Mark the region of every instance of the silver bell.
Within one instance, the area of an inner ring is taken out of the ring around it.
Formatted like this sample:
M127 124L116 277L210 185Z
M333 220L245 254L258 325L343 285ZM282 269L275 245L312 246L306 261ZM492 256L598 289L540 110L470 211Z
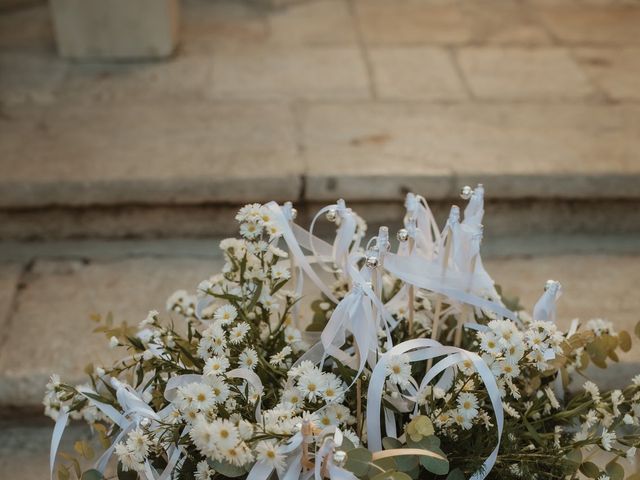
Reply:
M557 281L550 279L548 280L547 280L545 284L544 291L547 291L553 288L555 288L559 287L560 283Z
M346 452L341 450L337 450L333 455L333 461L335 465L339 467L343 467L346 463L347 458L347 454Z
M466 185L461 189L460 197L465 200L469 200L473 194L473 190L470 186Z
M379 265L379 261L378 257L374 256L370 256L366 258L366 266L373 269L377 268Z
M330 222L335 222L337 218L337 213L335 209L330 209L326 214L326 219Z
M409 236L408 230L403 228L403 229L398 230L397 235L397 237L398 241L402 242L406 242L408 240Z
M298 210L294 208L291 208L291 219L294 220L297 218Z
M150 418L144 417L145 418L141 419L140 424L141 427L146 428L150 426L151 422Z

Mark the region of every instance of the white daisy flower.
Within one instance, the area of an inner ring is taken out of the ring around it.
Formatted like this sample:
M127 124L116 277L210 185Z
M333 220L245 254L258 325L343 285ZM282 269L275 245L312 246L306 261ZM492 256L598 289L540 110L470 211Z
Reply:
M215 312L214 319L222 325L226 325L230 323L236 319L238 314L236 308L232 305L228 304L218 308Z
M214 376L212 377L206 377L206 381L212 394L212 399L213 403L224 403L230 395L230 388L222 378L218 376Z
M203 370L203 375L220 375L226 372L230 364L228 358L221 356L216 355L206 360Z
M303 376L299 378L297 386L304 396L311 401L315 401L323 392L326 385L326 376L321 371L314 369Z
M462 414L466 420L470 420L474 418L478 413L478 401L476 396L472 393L463 392L459 394L457 399L458 409L458 413Z
M612 431L613 432L609 432L605 429L602 433L601 438L601 444L603 448L607 451L611 451L612 445L613 443L616 439L616 433Z
M409 363L409 357L405 354L401 355L392 356L386 366L386 373L389 379L394 383L401 386L405 386L410 383L411 373L411 367Z
M231 330L229 334L229 342L233 344L239 343L243 341L247 333L249 332L250 328L249 324L245 322L241 322L234 326Z
M286 466L285 456L281 451L279 447L274 440L263 440L258 443L255 448L257 462L265 463L276 469L279 474L283 472Z
M262 205L255 203L244 205L235 216L236 220L240 222L249 221L257 221L261 215Z
M283 366L287 356L291 354L293 352L292 351L291 347L287 345L279 352L271 356L270 361L271 364L277 366Z
M291 275L288 267L282 263L278 263L271 267L271 276L273 279L280 280L289 279Z
M599 402L601 398L600 396L600 392L598 386L594 383L590 381L588 381L584 383L583 387L586 392L590 395L595 402Z
M246 368L250 370L254 370L257 366L258 362L258 357L257 353L254 349L250 348L245 348L239 356L239 366L242 368Z
M194 474L194 480L208 480L215 474L215 470L211 469L207 461L203 460L197 464L196 472Z
M232 422L225 420L216 419L212 423L211 431L213 440L216 445L222 452L237 446L240 439L238 430Z

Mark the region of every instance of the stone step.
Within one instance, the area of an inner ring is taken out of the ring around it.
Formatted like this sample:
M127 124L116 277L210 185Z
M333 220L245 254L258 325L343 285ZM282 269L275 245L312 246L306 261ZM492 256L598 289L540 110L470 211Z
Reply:
M143 243L136 246L131 242L105 249L100 245L78 247L78 243L70 243L67 250L60 245L33 247L30 259L16 248L12 262L3 257L0 270L0 318L2 322L0 352L0 410L7 412L17 408L24 414L37 414L47 379L54 372L72 382L82 382L84 365L110 361L114 355L105 338L92 332L95 325L89 318L90 314L112 312L116 321L139 322L151 308L163 311L166 298L177 289L194 290L199 281L220 270L221 260L216 251L217 240L211 239L198 243L188 239L181 247L177 240L163 247L157 241L148 248ZM548 277L563 282L564 294L558 305L559 324L565 329L572 319L609 318L620 329L632 330L638 320L640 301L634 289L640 280L640 242L627 240L608 244L609 250L605 254L596 240L588 250L585 240L577 240L581 254L553 253L552 249L542 250L534 246L539 243L534 239L529 244L504 250L494 247L493 255L486 255L486 267L508 295L518 295L525 306L531 309ZM605 388L623 384L640 371L640 348L622 356L622 363L607 370L590 372Z
M487 227L506 234L520 231L639 232L640 114L638 6L612 2L584 5L573 2L507 2L491 0L487 11L468 1L450 3L322 0L269 10L244 2L185 1L181 50L169 62L124 64L76 64L57 58L46 4L0 14L0 172L0 238L204 236L225 233L223 219L240 204L252 201L287 200L313 207L342 198L388 220L394 218L407 189L425 195L443 215L463 184L484 182L494 213Z
M398 103L312 103L299 108L270 103L166 102L102 107L99 112L84 107L9 109L0 132L0 238L141 237L186 235L199 236L227 234L225 226L238 205L255 201L294 201L301 211L309 212L341 197L370 218L384 223L399 217L405 192L414 191L426 196L442 219L462 185L483 182L487 192L488 228L505 235L523 231L554 232L640 232L640 134L640 105L521 105Z

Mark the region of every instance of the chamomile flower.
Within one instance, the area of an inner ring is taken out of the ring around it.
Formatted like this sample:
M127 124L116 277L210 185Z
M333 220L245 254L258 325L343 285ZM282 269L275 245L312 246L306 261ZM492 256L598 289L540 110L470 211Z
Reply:
M271 356L270 361L271 364L277 366L283 366L286 359L292 352L292 351L291 347L287 345L279 352Z
M611 451L611 450L613 443L616 439L616 433L612 431L610 432L609 433L606 429L602 432L601 439L601 444L603 448L607 451Z
M271 277L276 280L280 280L289 279L291 275L288 267L282 263L277 263L271 267Z
M214 315L214 319L222 325L226 325L230 323L236 319L238 314L237 309L232 305L228 304L220 307L216 310Z
M243 206L236 215L236 220L240 222L251 221L258 221L261 217L262 204L254 203Z
M326 384L326 376L321 371L314 369L298 379L298 386L299 389L308 400L314 401L323 394Z
M476 396L472 393L463 392L459 394L457 400L458 410L457 410L459 414L463 415L465 419L470 420L474 418L478 413L478 401Z
M208 480L215 474L215 470L211 469L207 461L203 460L198 463L196 469L194 473L194 480Z
M191 399L191 406L200 411L208 411L216 402L214 394L211 388L207 384L201 383L193 383L187 386L188 394Z
M268 222L264 223L264 228L267 233L269 236L270 240L273 240L280 237L282 235L282 231L278 225L274 222Z
M301 331L296 328L288 325L285 329L284 336L285 342L291 345L296 344L302 341Z
M246 368L250 370L254 370L257 366L258 362L258 356L255 350L251 348L245 348L241 353L238 360L240 368Z
M136 428L129 433L126 445L129 451L137 458L141 461L147 457L149 453L149 449L151 445L151 442L148 435L145 434L140 428Z
M215 376L213 377L207 377L207 383L211 392L212 396L212 403L224 403L230 395L230 389L224 380L224 379L219 376Z
M219 449L223 452L236 446L240 440L239 432L235 425L231 421L217 419L212 422L212 427L211 429L213 441Z
M584 383L583 387L585 391L589 394L596 403L600 401L601 397L600 396L600 392L598 386L594 383L590 381L588 381Z
M249 222L242 223L240 227L240 234L245 238L250 240L259 237L262 231L262 227L256 222L252 221L247 221Z
M387 377L394 383L401 386L405 386L410 383L411 373L411 367L409 363L409 357L406 355L397 355L391 357L388 362L386 369Z
M229 367L230 363L227 357L221 356L216 355L206 360L203 370L203 375L220 375L227 371Z
M236 344L242 342L245 338L246 334L250 331L250 327L248 323L244 322L240 322L232 328L229 334L229 343Z
M274 244L270 244L268 248L268 249L273 255L284 259L288 258L288 253L285 251L279 248L275 245Z
M478 332L478 337L480 340L480 348L484 351L492 355L498 356L501 352L501 348L498 342L498 340L494 333L490 331L484 332Z
M274 440L263 440L258 443L255 448L257 462L265 463L276 469L279 474L283 472L286 465L284 452L283 454Z
M120 463L122 470L126 472L129 471L133 471L140 472L142 469L142 460L135 455L124 443L120 442L121 443L116 444L114 451Z
M326 384L323 392L323 396L324 400L328 403L336 402L340 402L346 390L346 386L343 381L334 375L332 374L328 374Z

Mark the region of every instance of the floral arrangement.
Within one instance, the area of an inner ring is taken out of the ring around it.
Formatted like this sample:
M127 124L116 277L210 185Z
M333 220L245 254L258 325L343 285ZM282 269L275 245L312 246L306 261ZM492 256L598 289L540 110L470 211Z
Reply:
M248 204L237 213L241 237L221 241L225 262L222 272L202 281L193 295L179 290L168 299L165 315L153 310L137 326L115 323L111 316L97 319L112 348L122 349L123 357L111 366L88 366L88 383L73 387L52 376L44 401L46 413L57 421L52 440L51 475L58 478L179 479L397 479L566 479L582 474L596 480L623 480L623 463L634 458L640 439L640 374L625 389L602 392L593 382L580 380L590 362L602 368L632 347L630 335L604 320L574 321L566 333L555 324L555 303L562 290L559 282L549 281L531 315L515 302L504 297L483 266L480 254L484 189L464 187L462 197L468 201L463 218L455 205L441 231L424 199L408 193L403 229L397 232L397 248L392 249L388 229L383 227L364 245L367 226L342 200L320 210L307 231L295 223L296 213L290 204ZM59 443L69 419L84 419L103 443L104 453L95 460L90 442L76 442L77 456L62 452L56 465ZM325 218L337 225L334 243L327 243L313 234L315 224ZM589 460L600 450L610 457L604 467ZM570 381L584 386L569 390Z

